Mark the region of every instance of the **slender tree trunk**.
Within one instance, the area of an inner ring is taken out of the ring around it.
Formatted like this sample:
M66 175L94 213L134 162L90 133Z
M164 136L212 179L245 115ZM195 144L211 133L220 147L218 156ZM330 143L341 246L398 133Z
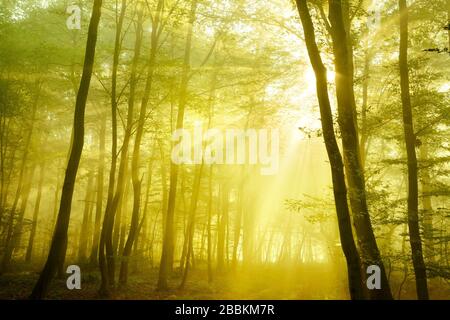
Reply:
M140 254L142 258L145 258L146 249L148 244L147 238L148 236L149 221L148 217L150 192L152 190L151 185L152 187L153 162L153 158L148 161L146 188L144 203L143 213L141 221L138 226L137 233L135 238L134 247L134 253L136 256ZM138 270L138 264L136 260L135 269ZM158 218L158 214L157 213L155 217L155 223ZM156 139L154 148L156 147Z
M421 183L422 189L422 196L423 218L423 224L424 246L425 247L424 254L427 261L431 263L435 262L434 244L433 227L433 213L432 198L430 192L432 191L430 170L425 167L421 169L422 175ZM429 159L429 154L427 142L424 141L421 147L420 152L420 159L424 164L426 166Z
M352 64L349 58L348 43L348 37L345 27L342 10L342 4L340 0L329 0L329 13L331 25L335 61L336 83L336 91L338 107L338 122L340 127L342 138L344 157L344 161L346 172L348 185L348 189L354 224L362 258L362 264L365 270L369 265L377 265L381 271L381 289L368 291L372 299L392 299L392 294L385 270L374 234L367 204L364 173L361 162L361 155L359 147L359 141L357 129L356 108L356 104L354 98L353 77Z
M367 153L368 130L367 126L368 98L369 79L370 73L370 55L369 50L367 44L366 45L364 56L363 86L362 95L363 97L361 115L361 136L360 140L361 160L361 165L363 169L365 168Z
M127 136L127 142L126 151L127 155L122 157L123 153L121 155L116 191L113 208L114 214L114 222L112 242L113 248L114 257L120 254L122 250L123 240L123 230L126 223L127 216L126 216L128 201L128 197L130 189L130 184L131 180L128 174L129 172L128 150L129 144L129 139ZM114 265L114 274L115 272L115 262ZM122 146L122 153L123 151L123 145Z
M213 167L211 164L209 172L208 193L208 198L207 219L208 219L207 224L207 257L208 277L208 283L212 283L213 279L212 256L212 208L213 188L212 184L213 174Z
M10 235L7 239L5 250L2 262L2 270L7 271L9 270L10 265L13 254L16 249L20 247L21 238L22 238L23 223L30 193L31 185L36 165L33 163L29 173L27 181L23 183L22 189L21 200L21 204L18 212L17 221L12 225L10 227L12 231Z
M93 68L97 38L97 32L101 14L102 0L94 0L93 9L89 27L85 56L83 71L76 100L73 128L73 142L69 159L65 175L58 217L48 258L44 268L34 288L30 298L35 299L41 299L45 297L50 283L56 271L59 261L63 260L67 243L67 234L70 218L72 198L75 184L75 182L84 142L84 122L85 110Z
M84 202L84 209L81 227L80 230L80 236L78 248L78 261L85 262L87 258L87 247L88 243L89 235L88 229L91 222L89 218L90 213L92 204L91 205L92 194L93 172L88 172L88 181L86 187L86 193Z
M90 264L94 265L98 263L98 252L100 233L100 229L102 216L103 204L104 177L105 150L106 138L106 116L101 121L101 125L99 137L99 154L97 180L96 208L95 220L93 234L93 239L92 248L90 256Z
M418 210L418 179L417 158L415 148L416 142L416 138L414 130L412 109L410 97L409 84L408 55L408 10L406 0L399 0L400 18L400 50L399 59L400 69L403 122L405 141L407 154L408 172L408 221L409 235L413 264L415 274L417 295L420 300L429 299L426 270L422 249L422 243L420 234Z
M185 168L181 168L181 173L180 175L181 179L180 188L182 207L178 206L183 215L182 228L181 226L183 238L182 254L181 252L179 270L182 275L188 248L188 229L187 225L188 217L188 213L186 197L187 194L186 189L187 174ZM174 247L176 248L176 243L174 243ZM176 229L175 232L177 234ZM177 240L177 238L174 239Z
M198 201L204 164L203 163L200 165L198 165L195 171L194 183L193 188L191 200L189 213L189 217L187 229L187 242L188 240L187 248L187 252L185 261L183 277L182 281L180 285L180 289L184 288L186 282L188 277L189 269L191 261L191 257L193 260L193 240L195 229L195 220Z
M6 173L5 166L9 143L8 138L9 131L8 129L10 121L11 120L7 120L7 116L3 114L3 111L0 111L0 222L2 221L6 206Z
M13 252L17 236L19 236L14 232L21 232L21 220L23 219L21 210L19 209L17 222L14 225L14 218L16 214L18 204L21 197L28 194L28 192L23 192L23 181L29 154L31 139L33 134L38 103L39 101L41 89L39 81L36 81L36 93L32 107L31 118L31 124L25 140L24 150L19 171L19 175L15 197L11 208L7 226L8 230L6 236L5 247L0 267L0 274L8 270ZM28 185L32 181L27 181ZM24 199L22 199L22 203L24 203Z
M32 225L29 238L27 249L26 253L25 260L27 263L31 262L33 249L37 227L38 218L40 209L40 205L42 194L42 189L43 185L45 168L45 164L43 163L42 162L40 169L40 174L38 187L38 191L36 197L32 221Z
M242 219L244 211L244 181L241 181L239 188L238 197L238 206L236 212L235 220L234 235L233 241L232 262L232 269L235 270L238 264L238 251L240 239L242 224ZM240 174L245 175L245 167L243 167Z
M229 192L228 187L224 184L221 191L221 200L222 204L220 220L218 226L218 231L217 254L217 272L223 272L225 268L226 248L226 236L228 217L228 212Z
M121 286L126 285L127 281L129 259L134 242L138 234L140 205L141 189L141 181L139 177L140 151L141 142L144 131L144 126L146 117L145 110L141 110L139 117L133 151L131 168L133 192L133 205L130 230L126 242L123 253L120 271L119 282ZM136 84L137 80L137 69L140 56L143 29L142 28L143 12L139 9L138 16L135 46L134 50L135 54L133 59L130 86L129 105L134 105Z
M347 201L347 189L345 181L344 166L334 130L333 117L328 92L327 71L322 61L318 47L316 43L315 34L313 23L308 9L306 0L297 0L297 4L304 31L306 44L310 60L316 76L317 97L318 97L323 135L331 168L335 205L338 222L340 238L342 249L346 258L348 277L350 295L352 299L364 299L365 295L365 291L363 285L363 276L361 272L361 263L353 236L351 223L350 212Z
M121 46L122 30L125 14L127 0L122 0L121 9L119 17L116 24L116 31L112 71L111 102L112 124L112 137L111 154L112 158L111 163L109 178L108 195L99 243L99 265L101 276L101 285L99 291L100 295L105 296L110 296L110 290L114 285L114 253L112 240L114 223L114 215L115 211L114 206L118 204L114 194L116 184L117 150L117 106L118 102L117 95L117 76Z
M174 246L175 233L174 224L174 220L176 196L179 166L171 162L169 195L165 226L162 253L160 265L159 277L157 287L158 290L166 290L168 287L167 280L173 264ZM189 80L191 52L193 30L193 26L196 16L197 4L197 0L192 0L188 26L183 69L180 87L180 94L178 107L177 122L176 129L183 129L185 108L187 101L187 90Z

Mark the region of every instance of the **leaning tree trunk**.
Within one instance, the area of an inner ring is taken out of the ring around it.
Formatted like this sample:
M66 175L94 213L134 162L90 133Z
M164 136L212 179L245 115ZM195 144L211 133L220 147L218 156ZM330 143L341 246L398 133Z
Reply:
M348 48L348 36L346 32L342 10L342 5L341 0L329 0L329 14L331 25L331 31L335 61L336 83L336 90L338 109L338 121L342 137L344 160L347 178L350 203L356 233L362 258L362 262L364 269L371 265L375 265L379 267L381 271L381 289L377 290L370 290L370 296L374 299L392 299L392 295L386 272L380 254L373 230L368 208L366 196L364 172L362 168L357 127L356 110L356 103L354 97L352 66L349 55Z
M407 155L408 175L408 221L409 235L412 257L416 283L416 290L418 298L422 300L429 299L426 270L422 249L422 244L419 225L418 206L418 174L416 150L415 151L416 140L413 123L413 118L410 95L409 86L408 55L408 10L406 0L399 0L400 18L400 48L399 57L401 88L401 92L404 132Z
M58 262L64 258L67 241L67 234L71 211L71 207L76 177L84 143L84 126L85 110L92 74L94 62L98 27L100 19L101 13L102 0L94 0L93 8L89 28L82 76L76 100L73 127L73 140L69 160L67 165L61 198L59 211L54 233L47 261L34 288L30 297L32 299L40 299L44 298L48 290L49 285L57 270Z
M339 231L342 249L346 258L348 277L350 295L352 299L363 299L365 295L362 279L361 264L359 256L353 236L351 223L350 212L347 201L347 188L345 182L344 167L341 155L334 131L333 117L328 92L327 75L327 71L322 61L318 47L316 42L313 23L308 9L306 0L297 0L297 4L304 31L306 44L311 63L313 67L316 77L316 85L321 117L322 129L331 169L335 204L338 221Z

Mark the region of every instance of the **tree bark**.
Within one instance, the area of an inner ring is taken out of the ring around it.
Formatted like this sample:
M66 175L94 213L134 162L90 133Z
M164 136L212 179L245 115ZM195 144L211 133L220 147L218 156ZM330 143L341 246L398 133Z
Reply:
M23 183L21 190L21 204L18 213L16 222L12 221L9 223L11 223L8 227L10 231L7 236L6 244L1 267L2 272L9 270L10 265L13 255L14 251L19 247L22 235L23 223L30 193L31 185L35 169L35 164L33 163L31 169L30 167L27 181Z
M228 213L229 191L228 186L224 183L221 190L221 211L220 220L218 226L218 230L217 253L217 272L223 272L225 268L225 260L227 256L226 247L227 240L226 235L228 219Z
M94 0L93 9L89 27L85 56L83 71L76 100L73 127L73 141L65 175L58 216L50 250L45 266L34 288L30 297L32 299L41 299L45 297L50 283L54 275L57 270L58 262L62 260L65 255L65 249L67 245L67 234L70 217L72 200L76 177L84 143L84 122L85 110L94 63L98 27L100 19L101 13L102 0Z
M37 227L38 218L40 209L40 205L42 194L42 189L43 185L45 168L45 164L43 163L42 162L40 169L40 174L38 187L38 191L36 197L33 214L32 223L27 249L25 258L25 262L29 263L32 259L33 246L34 244Z
M111 163L109 178L108 195L99 243L99 265L101 276L101 285L99 291L100 295L109 297L111 288L114 284L114 253L112 240L114 223L114 215L115 211L114 206L118 204L115 198L117 155L117 76L121 46L122 29L126 10L126 0L122 0L120 16L117 21L112 71L111 100L112 128Z
M297 5L304 31L306 44L310 60L316 76L316 87L321 117L321 121L324 140L331 168L336 213L338 218L339 234L343 252L346 258L349 288L351 299L365 299L365 291L363 285L363 278L360 259L353 236L351 223L350 212L347 201L347 189L345 181L344 166L342 158L336 138L334 129L332 112L328 92L327 71L322 61L318 47L316 43L315 34L313 23L308 9L306 0L297 0Z
M365 270L369 265L377 265L381 270L381 289L368 291L372 299L392 299L392 294L386 273L374 234L367 204L364 173L361 162L361 157L357 127L356 110L356 105L354 97L353 78L352 64L349 57L348 44L349 39L346 31L343 17L341 0L329 0L329 14L331 25L331 31L335 61L336 85L336 90L338 109L338 122L342 137L344 160L348 185L348 189L353 219L362 259L362 264Z
M88 172L88 181L86 187L86 193L84 202L84 209L80 231L80 236L78 248L78 261L85 263L87 256L87 250L89 235L89 226L91 222L90 217L92 194L93 172Z
M369 108L368 101L368 92L370 76L370 61L371 57L368 46L366 40L366 47L364 51L364 63L362 96L361 121L361 136L360 140L361 160L361 165L364 171L365 168L367 155L367 147L369 135L368 128L367 120L368 106Z
M404 135L407 154L408 178L408 221L409 235L412 257L416 283L416 290L418 299L423 300L429 299L426 270L422 249L422 244L419 225L418 208L418 180L417 157L415 148L416 142L416 138L414 130L412 109L411 102L409 84L410 86L408 64L408 10L406 0L399 0L400 26L400 45L399 60L401 87L401 93L403 120Z
M19 215L18 222L14 225L14 218L20 198L22 197L22 207L24 202L23 196L28 194L28 192L24 192L24 183L23 181L29 154L32 135L34 130L35 120L41 89L39 81L36 81L36 93L32 107L31 116L31 125L26 137L25 141L23 154L19 171L19 176L14 200L11 208L7 226L8 230L6 236L5 247L0 267L0 274L8 270L14 249L17 236L16 232L21 232L21 220L23 220L22 212L19 207L18 217ZM26 183L29 187L30 180ZM6 200L4 202L6 205Z
M168 288L167 279L172 268L173 262L175 233L174 224L174 220L176 196L178 176L179 166L171 162L170 173L170 181L168 203L166 217L162 253L160 265L159 276L157 287L158 290L167 290ZM180 87L180 94L178 107L177 122L176 129L183 129L185 108L187 101L187 89L189 80L190 68L191 50L193 30L193 26L196 16L197 4L197 0L192 0L189 18L185 50L184 62Z
M140 151L141 142L144 131L144 126L146 117L145 110L141 110L139 117L135 140L131 166L133 193L133 205L130 230L123 251L119 279L119 285L123 286L127 284L129 257L135 240L138 234L141 190L141 181L139 177ZM142 27L143 13L141 8L138 13L138 17L136 33L136 38L134 52L135 52L132 64L132 69L130 83L129 105L133 108L135 99L135 94L137 78L137 69L140 56L143 30Z
M187 250L182 281L180 285L180 289L184 288L188 276L191 259L193 255L193 240L195 228L195 220L198 201L200 190L201 180L203 171L204 163L196 166L193 188L190 206L189 212L189 216L187 230Z
M98 263L98 252L100 233L100 229L102 216L103 204L104 177L105 150L106 138L105 140L106 132L106 118L104 117L102 118L99 136L99 158L98 162L97 183L96 205L95 224L94 222L93 239L92 248L90 256L90 264L94 265Z
M430 170L424 167L421 171L422 173L421 181L422 191L423 222L424 251L424 255L428 263L432 263L435 262L434 242L433 229L433 213L432 198L430 194L432 190L431 183L431 177ZM420 160L426 165L427 161L429 161L429 152L427 142L423 141L423 144L420 149Z
M207 219L207 257L208 279L208 283L212 283L213 279L212 256L212 249L213 251L212 244L212 211L213 189L212 183L213 179L213 167L211 164L209 172L208 189L208 196Z

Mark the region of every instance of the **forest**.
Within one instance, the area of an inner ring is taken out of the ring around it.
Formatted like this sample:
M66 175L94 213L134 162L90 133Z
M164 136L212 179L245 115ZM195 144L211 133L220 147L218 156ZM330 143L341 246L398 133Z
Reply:
M0 6L0 300L55 299L176 300L180 299L377 300L450 300L450 0L2 0Z

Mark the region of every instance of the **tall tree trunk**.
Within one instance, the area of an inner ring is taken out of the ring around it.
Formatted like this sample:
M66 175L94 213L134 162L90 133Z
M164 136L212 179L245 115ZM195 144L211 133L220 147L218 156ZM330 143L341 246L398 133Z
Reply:
M145 258L146 249L148 245L148 241L147 241L149 225L150 222L148 218L149 204L150 193L152 184L153 164L153 158L148 161L146 188L143 212L141 221L138 226L136 235L134 243L134 254L137 255L141 254L141 258ZM136 270L138 270L138 265L137 260L134 265ZM158 218L160 210L155 216L155 223ZM156 139L155 144L153 151L156 147Z
M25 141L23 154L19 171L19 176L14 200L11 208L7 226L8 230L6 236L5 247L0 267L0 274L8 270L14 247L15 238L18 236L13 233L16 231L21 231L21 224L14 224L14 219L20 198L29 193L27 192L23 192L23 181L29 154L31 139L33 134L38 103L39 101L41 89L39 81L36 81L36 93L32 107L31 118L31 125L27 134ZM22 214L19 208L18 217L19 215L18 221L22 220L21 216ZM28 185L32 181L27 181ZM24 203L24 199L22 199L22 203Z
M432 191L430 170L426 167L421 169L422 175L421 182L422 190L422 194L423 220L424 250L424 255L427 261L432 263L435 261L434 250L433 227L433 213L432 198L430 192ZM424 140L420 150L420 159L424 164L426 166L429 159L429 155L428 144Z
M369 291L371 298L376 299L392 299L392 294L386 273L374 234L367 204L364 173L361 162L361 158L357 128L356 107L354 96L352 64L349 57L348 43L349 39L346 31L343 17L341 0L329 0L329 14L331 25L331 33L333 41L333 48L335 61L336 85L336 91L339 117L338 115L338 121L342 137L344 160L348 185L348 189L354 224L362 257L362 264L365 270L369 265L377 265L381 271L381 289Z
M363 285L363 277L361 267L361 263L354 239L351 223L350 212L347 201L347 189L345 181L344 166L335 134L331 106L328 92L327 71L322 61L316 41L313 23L308 9L306 0L297 0L297 5L304 31L306 44L310 61L314 70L316 78L316 87L320 110L323 135L326 148L331 169L334 195L335 205L338 222L340 239L343 251L346 258L348 277L350 295L352 299L363 299L365 296L365 291Z
M95 220L94 224L93 237L92 248L90 256L90 264L94 265L98 263L98 252L100 233L100 229L102 216L103 204L104 177L105 152L106 136L106 118L104 114L101 120L101 124L99 136L99 158L98 162L97 183L96 206Z
M420 233L418 211L418 179L417 158L415 148L416 142L416 138L414 130L412 110L409 87L408 52L408 10L406 0L399 0L400 26L400 50L399 57L401 88L401 92L404 132L407 155L408 173L408 221L409 235L413 264L415 274L417 295L420 300L429 299L426 270L422 249L422 243Z
M159 276L157 287L158 290L165 290L168 288L167 279L172 268L173 262L175 233L174 224L174 220L176 196L179 166L172 162L170 169L170 180L168 205L166 214L164 235L162 253L160 265ZM187 93L190 71L191 49L192 44L193 26L196 16L197 4L197 0L192 0L189 18L185 50L184 62L183 67L178 108L177 121L176 129L183 129L185 108L187 101Z
M324 138L330 162L332 174L334 191L336 210L338 218L341 241L343 250L347 260L347 265L349 276L349 286L352 299L360 299L364 297L364 292L361 281L360 263L359 258L353 238L350 220L349 210L346 199L346 191L345 179L342 160L334 132L332 114L327 89L327 85L326 70L322 62L315 40L313 25L306 5L306 1L298 1L299 9L304 27L306 41L310 59L316 74L317 94L319 101Z
M229 191L228 186L224 183L221 190L221 213L220 220L218 226L217 258L217 271L220 272L224 271L225 267L225 260L227 256L226 251L226 245L227 241L226 236L228 220Z
M244 190L243 186L244 182L242 181L240 184L238 194L238 205L236 210L235 221L233 242L232 261L232 270L236 270L238 263L238 251L240 239L243 213L244 209L243 201L244 195ZM241 171L244 175L244 166Z
M144 131L144 127L146 116L145 109L140 113L137 127L131 166L133 193L133 205L130 229L123 252L119 278L119 284L122 286L127 284L129 257L138 232L140 204L141 190L141 181L139 177L139 171L140 149L141 142ZM130 83L129 105L133 108L135 99L135 93L137 78L137 69L140 56L143 30L142 28L143 12L140 8L138 15L134 53Z
M209 170L208 189L208 196L207 219L207 257L208 279L208 283L212 283L213 279L212 256L212 208L213 188L212 184L213 174L213 166L211 165Z
M32 221L32 225L29 238L27 249L26 253L25 260L27 263L31 262L33 249L37 227L38 218L40 209L40 205L42 194L42 189L43 185L45 168L45 164L43 163L42 162L40 169L40 174L38 187L38 191L36 197Z
M50 283L54 275L57 270L58 262L62 260L65 255L65 251L67 244L67 234L70 217L72 200L76 177L84 143L84 122L85 110L93 68L97 38L97 32L101 14L102 0L94 0L93 9L89 27L85 56L83 71L76 100L73 128L73 141L65 175L58 217L48 258L44 268L32 292L30 298L35 299L41 299L45 297Z
M122 0L121 9L119 17L116 24L116 31L112 70L111 101L112 127L111 164L109 178L108 194L104 217L100 236L99 249L99 265L101 276L101 285L99 291L100 295L105 296L110 296L110 288L114 286L114 252L113 248L112 237L114 222L114 215L115 211L114 206L118 204L114 194L116 182L117 152L117 106L118 102L117 95L117 75L121 48L122 30L125 14L127 0Z
M371 59L367 42L366 40L366 47L364 51L364 60L363 83L362 96L361 120L361 136L360 140L361 160L361 165L364 170L366 164L368 135L369 135L367 126L368 126L367 122L368 102L368 94L370 70L370 59Z
M182 281L180 285L180 289L184 288L186 282L188 277L189 269L191 261L191 258L193 258L193 240L195 229L195 220L198 201L204 164L203 163L196 166L193 188L190 206L189 212L189 216L187 230L187 240L188 242L187 247L187 251L184 268L183 277Z
M87 258L87 250L89 235L88 229L91 222L89 218L90 213L92 204L91 202L92 198L92 193L93 173L92 171L88 173L88 179L86 187L86 193L84 202L84 209L80 231L80 236L78 248L78 261L85 262Z
M21 204L18 213L16 221L14 224L9 226L12 231L7 238L4 255L3 258L1 268L4 271L8 271L14 251L20 246L21 238L22 237L23 223L30 193L31 185L36 165L33 163L27 178L27 181L23 183L21 195Z
M121 158L119 168L118 178L113 208L114 222L112 242L113 248L114 257L120 254L122 249L123 241L123 230L126 223L127 216L126 216L128 201L128 197L130 189L130 178L128 174L129 172L128 150L129 144L129 138L127 137L128 142L127 143L126 150L127 156L122 156L124 153L121 154ZM122 145L122 152L123 152L124 145ZM121 169L122 161L123 163L122 171ZM114 265L114 274L115 272L115 262Z

